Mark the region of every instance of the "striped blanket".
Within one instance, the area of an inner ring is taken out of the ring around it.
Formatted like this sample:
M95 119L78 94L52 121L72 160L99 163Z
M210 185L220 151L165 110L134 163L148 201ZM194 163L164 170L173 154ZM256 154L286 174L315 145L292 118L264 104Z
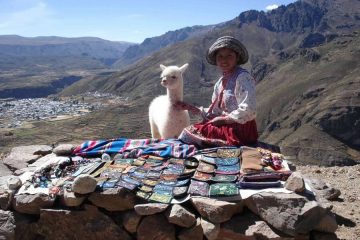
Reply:
M72 154L87 157L94 157L99 156L104 153L113 154L119 153L123 154L123 158L134 158L138 157L142 155L153 155L162 157L166 157L185 158L194 155L197 150L194 145L189 145L184 143L177 139L136 139L118 138L118 139L87 141L76 147Z

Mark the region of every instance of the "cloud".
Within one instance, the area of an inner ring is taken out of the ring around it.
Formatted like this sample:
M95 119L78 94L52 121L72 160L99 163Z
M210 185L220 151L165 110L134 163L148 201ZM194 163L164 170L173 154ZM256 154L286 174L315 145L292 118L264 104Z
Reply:
M271 4L273 5L269 5L265 8L268 12L269 11L273 10L279 7L277 4Z
M22 29L30 26L42 24L50 21L52 13L44 1L32 1L30 6L23 8L16 7L13 11L9 11L5 14L2 14L0 21L0 31L6 31L15 32L19 29Z

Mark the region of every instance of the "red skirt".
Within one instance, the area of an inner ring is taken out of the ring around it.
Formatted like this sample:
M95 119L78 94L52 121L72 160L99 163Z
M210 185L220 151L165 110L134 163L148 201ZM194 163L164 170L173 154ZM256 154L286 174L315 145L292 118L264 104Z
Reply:
M230 146L239 146L255 144L258 139L258 133L257 131L256 120L246 122L245 124L236 123L228 124L220 126L215 126L209 122L205 123L197 123L186 128L182 132L179 137L179 139L189 144L193 144L202 147Z

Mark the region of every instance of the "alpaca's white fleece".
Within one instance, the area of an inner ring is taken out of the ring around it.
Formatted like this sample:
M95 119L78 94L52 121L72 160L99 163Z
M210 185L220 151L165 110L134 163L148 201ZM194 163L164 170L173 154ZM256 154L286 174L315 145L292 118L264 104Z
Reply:
M161 66L163 70L161 77L168 80L168 85L164 85L167 89L167 95L159 96L152 101L149 107L149 119L151 130L152 138L177 138L180 134L184 128L190 125L190 118L187 110L179 110L174 108L173 104L177 102L183 100L183 80L182 75L183 71L187 68L188 64L186 64L179 68L175 66L168 66L170 67ZM177 76L176 81L170 77Z

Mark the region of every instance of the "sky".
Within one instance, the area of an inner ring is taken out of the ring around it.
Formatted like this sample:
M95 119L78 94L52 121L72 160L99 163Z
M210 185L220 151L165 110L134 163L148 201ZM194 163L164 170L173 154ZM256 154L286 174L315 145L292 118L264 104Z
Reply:
M286 5L296 0L184 0L177 1L171 0L0 0L0 35L19 35L25 37L48 36L75 37L99 37L107 40L140 43L146 38L158 36L167 32L190 26L216 24L230 20L236 17L242 12L252 9L263 11L269 11L281 5Z

